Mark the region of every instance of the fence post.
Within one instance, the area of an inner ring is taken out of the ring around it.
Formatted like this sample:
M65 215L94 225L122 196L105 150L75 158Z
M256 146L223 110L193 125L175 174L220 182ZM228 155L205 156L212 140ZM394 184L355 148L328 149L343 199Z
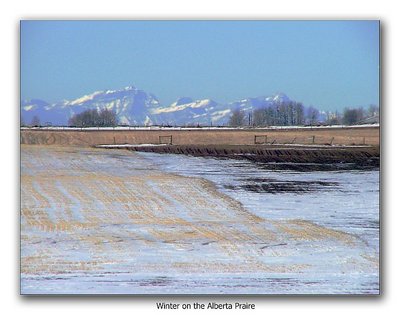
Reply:
M172 145L172 135L168 136L159 136L159 144L162 144L162 138L169 138L169 142L168 144Z
M267 144L268 142L268 135L254 135L254 144ZM261 140L259 141L256 139L261 138Z

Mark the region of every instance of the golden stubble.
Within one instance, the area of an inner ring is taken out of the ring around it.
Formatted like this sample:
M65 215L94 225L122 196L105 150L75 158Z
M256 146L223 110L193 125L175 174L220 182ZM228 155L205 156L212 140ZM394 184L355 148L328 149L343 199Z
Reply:
M335 241L343 246L353 246L359 241L354 236L327 228L303 220L275 221L262 219L248 211L238 202L218 191L214 184L206 180L163 173L155 169L142 170L138 167L125 172L117 165L114 172L112 161L107 155L116 154L129 157L129 163L143 163L138 155L131 152L72 147L46 146L21 146L21 272L27 274L90 272L105 270L119 264L129 272L142 271L217 272L294 272L310 268L308 264L301 263L283 264L270 263L268 257L285 255L279 246L268 248L269 245L299 241L317 242L323 240ZM215 256L191 256L194 251L214 252ZM153 257L152 261L141 260L144 254ZM158 255L164 255L164 259L157 260Z

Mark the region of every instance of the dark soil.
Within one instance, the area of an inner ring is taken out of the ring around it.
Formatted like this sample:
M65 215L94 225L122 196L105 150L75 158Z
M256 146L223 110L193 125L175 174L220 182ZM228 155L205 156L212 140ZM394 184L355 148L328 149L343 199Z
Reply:
M268 178L249 178L245 179L245 183L236 186L226 185L225 184L224 188L232 190L242 189L253 192L260 193L269 193L273 194L284 193L295 193L300 194L317 191L334 189L338 189L338 183L334 182L314 181L280 181Z
M288 146L245 145L167 145L165 146L147 146L129 147L126 149L134 151L176 154L182 154L196 156L219 158L239 159L252 161L267 169L276 170L285 170L308 171L319 170L323 171L336 170L359 169L375 169L380 167L380 154L379 147L375 146L353 147L337 147L325 146L327 147L299 146L294 147Z

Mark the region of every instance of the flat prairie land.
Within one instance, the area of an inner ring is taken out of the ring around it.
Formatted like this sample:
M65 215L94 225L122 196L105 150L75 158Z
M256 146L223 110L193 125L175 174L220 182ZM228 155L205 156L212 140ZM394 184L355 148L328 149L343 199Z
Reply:
M80 130L45 129L21 129L21 144L69 145L73 145L88 146L106 144L158 144L161 142L168 142L172 139L172 144L179 145L252 145L256 143L297 144L304 144L363 145L368 145L379 146L379 127L347 127L345 128L327 128L253 129L203 129L199 128L185 129L150 129L144 130L140 129L132 130L123 129L107 130L86 129Z
M378 256L372 255L364 242L354 235L326 227L304 220L269 220L245 208L241 203L222 193L209 180L182 176L162 171L140 154L124 150L110 150L76 147L21 145L21 293L26 294L122 293L127 294L182 293L329 293L364 292L357 286L361 283L375 281L378 270Z

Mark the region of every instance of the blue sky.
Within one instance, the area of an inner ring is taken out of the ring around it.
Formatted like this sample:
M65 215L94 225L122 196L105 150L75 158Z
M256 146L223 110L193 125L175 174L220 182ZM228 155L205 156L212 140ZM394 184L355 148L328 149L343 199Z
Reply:
M131 85L155 94L163 105L168 105L179 97L188 96L196 99L211 98L218 102L227 102L245 98L284 92L291 98L324 110L340 110L345 107L367 106L371 104L379 104L379 21L21 21L21 99L37 98L52 102L66 99L71 100L99 90L118 89Z

